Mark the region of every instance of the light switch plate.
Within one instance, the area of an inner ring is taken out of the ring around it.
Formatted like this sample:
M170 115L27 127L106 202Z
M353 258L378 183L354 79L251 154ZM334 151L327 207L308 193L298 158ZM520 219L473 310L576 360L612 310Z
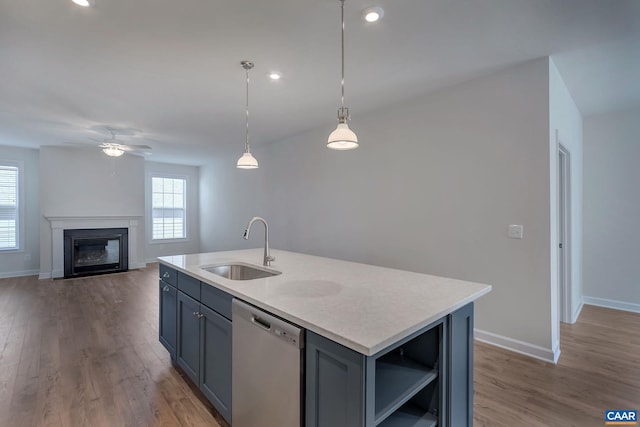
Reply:
M508 228L508 237L514 239L522 239L523 237L523 225L509 225Z

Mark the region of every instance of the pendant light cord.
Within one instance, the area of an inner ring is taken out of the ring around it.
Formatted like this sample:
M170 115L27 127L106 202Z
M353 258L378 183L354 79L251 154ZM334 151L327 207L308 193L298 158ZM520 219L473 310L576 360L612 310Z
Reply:
M249 152L249 68L245 67L246 75L246 135L245 148L245 152Z
M344 4L345 0L341 0L341 60L341 65L342 63L341 72L342 77L341 82L341 97L342 109L344 109L344 96L345 76L344 78L345 72L345 46L344 39L345 29L344 8Z

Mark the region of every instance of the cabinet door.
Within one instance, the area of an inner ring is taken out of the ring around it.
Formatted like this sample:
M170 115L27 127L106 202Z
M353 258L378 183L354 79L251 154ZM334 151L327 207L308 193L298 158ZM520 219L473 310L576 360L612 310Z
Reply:
M177 317L176 313L177 307L177 289L161 280L159 282L159 298L160 304L159 311L159 339L162 344L169 352L172 359L176 359L177 325Z
M196 301L182 292L178 291L178 298L177 313L178 321L177 325L178 329L177 336L177 363L186 373L194 383L198 384L199 378L200 337L200 321L199 314L200 304Z
M201 390L227 422L231 423L231 377L232 329L232 322L202 304L200 310L203 315L201 327L200 384Z
M448 382L447 386L449 421L449 426L473 426L473 339L474 317L473 302L450 314L449 322L448 357Z
M307 331L306 352L306 427L359 427L364 426L364 383L365 357L358 353L312 332Z

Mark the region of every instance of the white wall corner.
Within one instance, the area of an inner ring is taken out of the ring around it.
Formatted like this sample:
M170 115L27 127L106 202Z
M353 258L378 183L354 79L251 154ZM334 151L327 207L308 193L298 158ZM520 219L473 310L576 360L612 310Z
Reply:
M601 298L584 296L583 299L583 303L585 304L608 308L626 311L637 313L640 313L640 304L626 302Z
M560 349L560 342L559 338L554 342L552 350L553 356L553 363L556 364L559 358L561 352Z
M518 340L478 329L474 329L475 339L481 342L485 343L534 358L551 363L556 364L560 354L559 341L556 342L553 349L546 348Z
M584 296L583 299L582 297L578 306L575 310L572 315L571 322L571 324L574 324L578 319L582 309L584 305Z

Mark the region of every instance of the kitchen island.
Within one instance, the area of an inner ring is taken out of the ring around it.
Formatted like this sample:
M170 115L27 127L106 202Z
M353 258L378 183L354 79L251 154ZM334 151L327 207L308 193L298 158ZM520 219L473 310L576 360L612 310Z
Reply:
M193 335L185 332L203 318L212 318L217 342L230 340L232 325L230 310L231 298L236 298L306 329L305 356L306 361L304 414L307 426L462 426L472 424L473 301L492 290L488 285L277 250L271 251L276 259L269 268L281 273L270 277L248 280L230 280L202 268L233 263L262 265L262 249L246 250L162 257L160 289L161 301L160 339L184 370L180 352L182 341ZM231 363L230 344L214 346L225 349L225 354L216 355L218 384L208 384L202 363L207 345L202 342L190 348L199 348L201 357L186 372L225 417L230 421L230 373L226 373ZM194 322L179 314L183 304L191 304L182 310L189 316L193 311ZM175 330L171 330L173 316L177 319Z

